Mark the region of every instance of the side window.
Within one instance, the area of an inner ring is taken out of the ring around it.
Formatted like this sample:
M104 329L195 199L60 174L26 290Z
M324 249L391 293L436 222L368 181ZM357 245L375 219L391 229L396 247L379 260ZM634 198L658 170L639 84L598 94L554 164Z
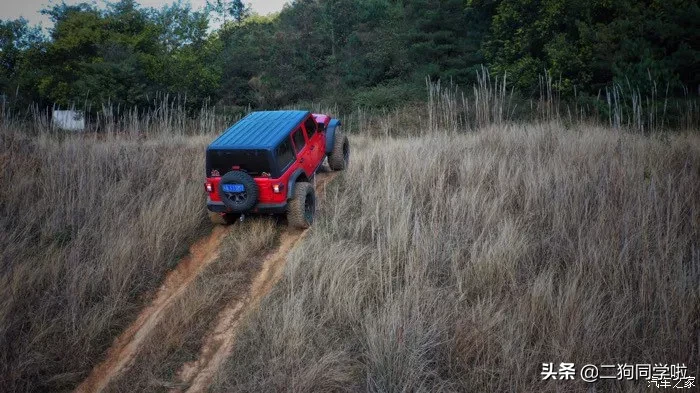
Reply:
M302 129L300 128L299 128L293 132L292 136L296 153L298 154L301 151L305 145L305 140Z
M317 131L316 127L317 125L313 117L314 116L310 116L304 123L306 130L308 138L311 139L316 132Z
M280 171L284 171L295 159L294 153L292 149L292 146L290 138L286 138L276 149L277 160L279 167Z

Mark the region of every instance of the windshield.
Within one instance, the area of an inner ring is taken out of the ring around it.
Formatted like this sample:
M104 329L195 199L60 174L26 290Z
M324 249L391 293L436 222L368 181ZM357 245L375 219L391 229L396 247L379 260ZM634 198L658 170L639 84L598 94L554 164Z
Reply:
M232 166L238 166L252 176L259 176L264 172L271 173L271 168L268 151L264 150L211 150L207 152L206 167L206 173L207 177L211 177L212 170L218 171L220 176L232 170Z

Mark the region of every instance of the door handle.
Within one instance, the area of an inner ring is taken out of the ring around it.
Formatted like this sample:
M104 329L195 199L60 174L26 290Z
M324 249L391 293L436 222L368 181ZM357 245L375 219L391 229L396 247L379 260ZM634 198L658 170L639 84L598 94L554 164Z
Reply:
M304 158L300 158L300 163L304 163Z
M313 144L310 148L311 151L315 150L316 146L314 145Z

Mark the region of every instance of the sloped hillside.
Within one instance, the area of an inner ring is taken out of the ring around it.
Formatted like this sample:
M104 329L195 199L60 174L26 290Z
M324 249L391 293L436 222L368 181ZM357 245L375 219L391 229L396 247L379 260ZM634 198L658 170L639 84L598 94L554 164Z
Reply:
M116 335L133 318L162 280L164 275L187 251L190 244L209 230L202 187L203 164L201 154L210 137L181 137L166 135L145 140L127 136L69 136L44 133L30 137L25 129L5 128L0 129L0 251L0 386L7 391L56 391L75 387L99 360Z
M690 375L699 375L698 344L700 301L700 139L696 134L646 137L581 125L566 129L558 123L535 126L490 127L476 133L431 135L408 138L354 139L355 152L350 170L327 191L322 215L303 244L291 254L284 277L239 335L233 354L219 373L213 391L546 391L586 391L589 387L581 381L541 381L541 363L687 363ZM598 386L616 391L646 387L645 381L620 383L613 381Z

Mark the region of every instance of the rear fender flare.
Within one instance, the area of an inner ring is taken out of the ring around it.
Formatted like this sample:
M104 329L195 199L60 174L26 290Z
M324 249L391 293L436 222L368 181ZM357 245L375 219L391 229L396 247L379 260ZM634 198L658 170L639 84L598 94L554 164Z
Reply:
M332 151L334 144L335 136L336 132L336 128L341 125L340 120L336 119L332 119L329 124L326 131L326 154L329 155Z
M298 168L290 175L289 180L287 186L287 199L291 199L293 197L295 184L300 176L306 177L304 170L302 168Z

